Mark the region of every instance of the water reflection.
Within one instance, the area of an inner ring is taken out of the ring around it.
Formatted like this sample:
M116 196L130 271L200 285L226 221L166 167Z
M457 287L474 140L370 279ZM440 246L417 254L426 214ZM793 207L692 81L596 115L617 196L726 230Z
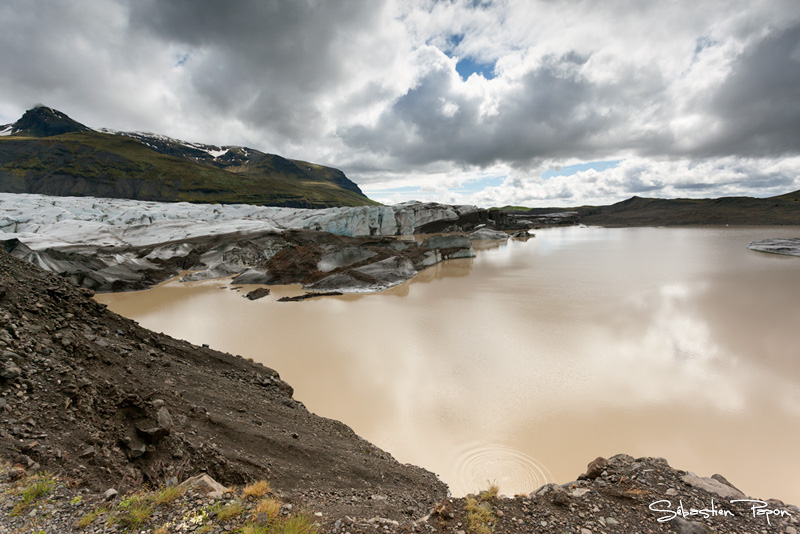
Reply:
M459 478L455 483L455 487L464 488L462 492L472 492L476 493L486 488L491 484L497 484L505 493L510 495L530 493L531 488L538 488L552 479L545 466L541 465L538 461L526 454L505 445L489 443L476 443L465 445L455 456L452 471L457 474Z
M424 272L410 282L381 294L334 297L298 303L276 303L277 298L300 289L273 287L273 296L250 302L218 280L184 287L174 282L148 292L98 296L113 309L157 330L259 360L278 370L295 388L295 396L316 413L343 421L402 461L421 465L439 474L457 496L496 480L504 493L531 491L545 479L562 482L574 479L590 459L619 452L668 458L672 464L707 476L719 471L747 493L800 503L800 462L795 449L800 437L800 361L795 340L800 318L800 260L755 253L744 248L749 240L796 235L796 229L650 228L624 229L567 228L539 231L536 238L480 249L476 258L446 262ZM487 465L498 471L488 477Z

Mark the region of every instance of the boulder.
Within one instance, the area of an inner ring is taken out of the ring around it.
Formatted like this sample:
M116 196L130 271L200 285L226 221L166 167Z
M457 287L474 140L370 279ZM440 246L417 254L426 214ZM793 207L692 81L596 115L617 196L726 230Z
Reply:
M270 294L270 289L261 287L263 288L258 288L251 291L246 294L245 297L250 300L257 300L262 298Z
M146 423L141 423L136 425L137 434L143 438L149 443L156 443L171 433L174 423L170 413L166 407L162 406L157 411L155 425Z
M602 457L598 457L588 464L586 473L584 475L585 478L593 480L599 477L608 466L608 461Z
M13 380L21 376L22 372L20 368L12 361L9 360L0 364L0 378L8 381Z
M207 474L201 474L190 478L181 483L179 487L194 491L204 495L208 498L213 499L219 499L228 491L226 487L217 482Z
M682 477L682 481L687 485L701 489L725 499L741 499L746 497L742 492L714 478L700 477L692 474L688 474Z

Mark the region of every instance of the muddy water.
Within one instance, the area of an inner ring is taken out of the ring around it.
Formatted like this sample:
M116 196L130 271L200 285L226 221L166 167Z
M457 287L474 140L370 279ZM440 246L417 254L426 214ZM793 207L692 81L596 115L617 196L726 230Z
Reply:
M149 328L261 361L279 371L311 411L343 421L398 459L434 470L458 496L497 481L503 493L529 492L547 481L572 481L592 458L623 452L636 456L664 456L675 466L706 476L720 472L746 493L800 504L800 344L800 258L767 255L746 250L749 240L800 235L799 228L598 229L574 228L539 230L536 238L480 250L476 259L454 260L425 271L412 281L382 294L333 297L297 303L275 303L280 295L298 293L299 287L275 287L271 296L251 303L224 281L189 284L170 283L146 292L98 296L112 308Z

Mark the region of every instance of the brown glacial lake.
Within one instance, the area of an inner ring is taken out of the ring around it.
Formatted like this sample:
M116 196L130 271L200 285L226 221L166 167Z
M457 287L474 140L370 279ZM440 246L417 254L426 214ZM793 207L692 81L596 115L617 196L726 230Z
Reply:
M506 495L529 492L550 481L562 483L575 479L592 458L620 453L666 457L672 466L704 476L720 473L749 495L800 504L800 259L748 251L747 242L768 237L799 237L800 228L637 228L615 229L569 227L536 231L537 237L478 250L477 258L448 261L421 273L414 280L379 294L332 297L293 303L277 303L278 296L300 293L299 287L273 287L271 296L250 302L224 280L185 284L170 282L148 291L97 296L113 310L153 330L254 359L277 370L295 389L295 397L317 414L342 421L400 461L420 465L438 474L457 496L480 489L495 481Z

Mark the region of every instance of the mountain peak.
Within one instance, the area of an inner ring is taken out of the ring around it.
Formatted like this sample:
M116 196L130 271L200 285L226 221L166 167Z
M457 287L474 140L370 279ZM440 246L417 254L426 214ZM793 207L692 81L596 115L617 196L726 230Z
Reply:
M38 105L29 110L16 122L12 126L11 134L24 133L36 137L47 137L71 132L92 131L90 128L72 119L65 114L59 111L43 105Z

